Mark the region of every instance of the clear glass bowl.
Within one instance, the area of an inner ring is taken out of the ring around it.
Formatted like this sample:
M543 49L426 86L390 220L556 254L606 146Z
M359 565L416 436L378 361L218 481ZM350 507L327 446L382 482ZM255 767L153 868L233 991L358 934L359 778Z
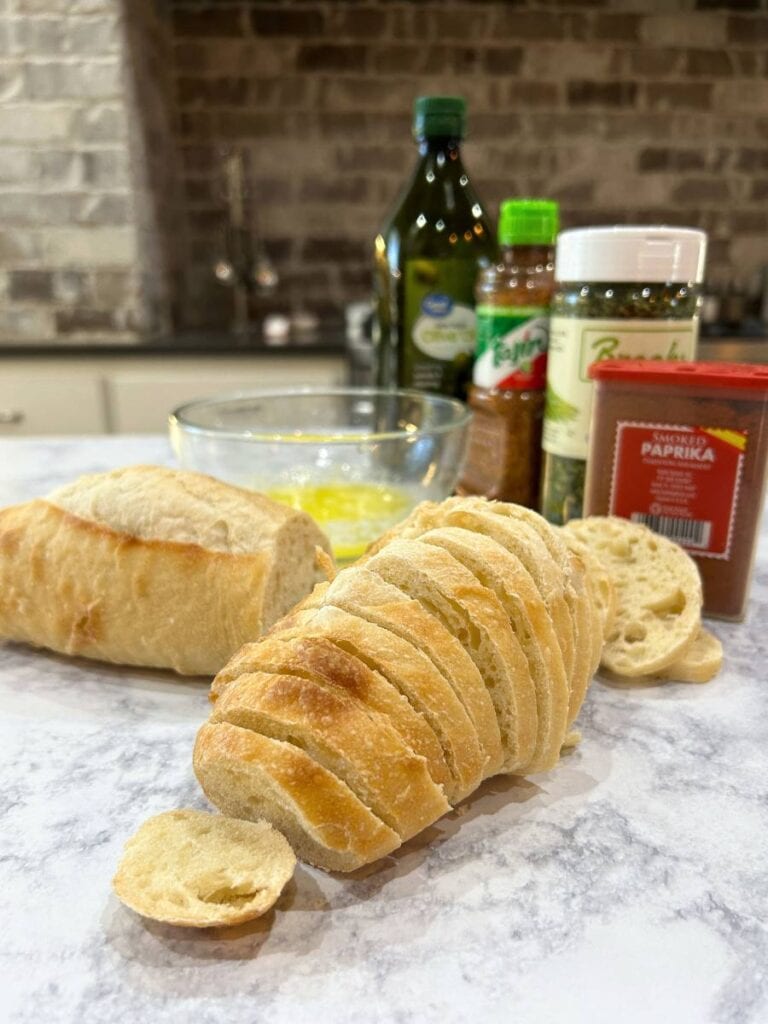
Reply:
M329 535L338 561L348 561L360 555L371 541L406 516L419 501L444 499L453 491L461 470L471 412L459 400L415 391L387 391L369 388L298 388L246 392L197 400L179 407L170 416L171 444L182 467L203 472L240 486L255 489L309 513Z

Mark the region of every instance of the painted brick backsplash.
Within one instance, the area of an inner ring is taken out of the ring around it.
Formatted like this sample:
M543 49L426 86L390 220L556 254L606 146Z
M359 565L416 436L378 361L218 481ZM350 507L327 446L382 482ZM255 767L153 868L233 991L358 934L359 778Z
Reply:
M716 278L750 285L768 258L768 0L515 0L348 0L216 0L3 0L0 20L0 337L126 337L166 327L229 323L232 295L213 278L212 265L223 253L225 219L221 153L234 146L248 151L255 225L282 280L276 295L258 305L264 311L302 304L325 313L369 294L371 240L411 169L410 108L416 94L461 93L470 105L466 160L477 189L492 213L505 195L547 195L561 200L563 224L663 222L704 227L711 235L710 268Z

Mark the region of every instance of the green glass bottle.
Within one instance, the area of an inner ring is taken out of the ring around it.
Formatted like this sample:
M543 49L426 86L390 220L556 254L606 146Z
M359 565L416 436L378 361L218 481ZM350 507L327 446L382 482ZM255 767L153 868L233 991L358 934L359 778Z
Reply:
M381 387L410 387L464 398L471 375L476 338L474 286L479 269L490 265L496 256L496 244L478 198L471 185L461 159L460 143L465 134L466 104L460 97L419 97L414 104L414 135L419 147L419 161L392 214L375 241L377 312L375 327L376 360L375 365L376 384Z

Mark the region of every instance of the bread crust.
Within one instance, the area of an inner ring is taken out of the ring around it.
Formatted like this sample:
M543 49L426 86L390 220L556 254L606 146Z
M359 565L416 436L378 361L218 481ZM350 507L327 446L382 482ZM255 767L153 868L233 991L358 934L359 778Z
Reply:
M324 604L321 608L308 610L292 628L271 635L287 644L306 644L314 638L324 638L361 661L384 680L389 688L405 702L417 721L427 728L437 747L441 765L447 776L436 777L431 767L434 750L424 748L420 735L414 735L410 720L404 723L401 716L391 716L392 723L415 751L426 756L434 780L443 783L450 803L455 804L474 790L483 778L487 760L472 721L450 685L429 659L408 642L362 618L329 604Z
M268 818L287 837L293 848L304 860L326 870L347 872L387 855L400 845L401 837L374 815L336 775L326 769L299 747L226 723L207 723L198 731L193 758L195 774L208 798L227 814L246 819Z
M463 706L475 729L486 758L485 778L495 774L502 768L504 756L496 713L487 688L477 667L459 640L418 602L357 562L352 568L340 572L329 588L318 587L310 604L324 601L358 616L416 647L432 663Z
M570 689L557 639L547 609L531 577L518 558L490 537L457 527L442 527L422 533L420 541L443 548L464 565L486 586L496 594L505 610L525 655L536 692L538 727L536 746L526 772L536 772L550 769L557 763L566 731Z
M273 514L268 527L255 527L252 552L217 550L189 542L136 536L68 511L44 498L0 511L0 638L26 642L63 653L122 664L169 668L186 675L215 674L242 643L256 637L314 585L314 542L328 543L319 530L291 517L291 509ZM206 492L225 493L230 504L255 509L251 495L203 477ZM159 470L161 482L171 472ZM77 494L72 484L66 494ZM120 478L125 487L125 470Z
M299 745L315 760L338 776L373 813L406 840L436 820L450 807L442 789L432 781L424 758L414 753L392 726L380 718L373 718L354 700L329 684L285 674L279 676L248 672L229 686L215 704L211 721L226 722Z
M504 770L510 773L520 772L529 764L536 744L538 724L535 693L525 657L504 610L495 594L482 584L447 552L415 540L392 540L366 563L366 568L418 599L433 606L434 612L449 630L453 622L466 634L468 651L482 672L496 710L505 753ZM472 643L472 636L477 636L477 643Z
M246 645L215 680L214 685L216 694L223 692L221 687L244 673L253 672L294 675L336 686L346 695L357 701L369 714L390 723L414 752L424 757L432 779L450 794L452 779L438 738L428 723L390 681L353 653L336 645L325 630L312 628L312 621L319 613L313 609L303 613L302 622L291 630L274 632L259 642ZM368 637L371 651L377 650L372 638Z

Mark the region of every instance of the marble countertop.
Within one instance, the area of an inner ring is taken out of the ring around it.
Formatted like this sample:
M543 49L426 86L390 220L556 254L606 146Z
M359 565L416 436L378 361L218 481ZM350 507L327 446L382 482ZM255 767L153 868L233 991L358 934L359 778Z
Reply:
M733 1024L768 1022L768 678L768 526L765 522L748 620L742 624L712 624L726 646L726 668L712 684L617 687L596 679L580 718L584 741L552 773L523 780L490 780L477 795L401 851L352 877L330 876L302 865L271 914L247 926L217 933L193 932L146 922L117 902L109 885L125 839L152 813L180 806L206 807L190 765L193 735L207 712L206 683L151 671L123 670L10 645L0 648L0 866L0 1019L17 1024L180 1022L242 1024L296 1022L510 1022ZM0 441L0 505L39 495L76 475L136 461L172 462L168 444L161 438L115 438Z

